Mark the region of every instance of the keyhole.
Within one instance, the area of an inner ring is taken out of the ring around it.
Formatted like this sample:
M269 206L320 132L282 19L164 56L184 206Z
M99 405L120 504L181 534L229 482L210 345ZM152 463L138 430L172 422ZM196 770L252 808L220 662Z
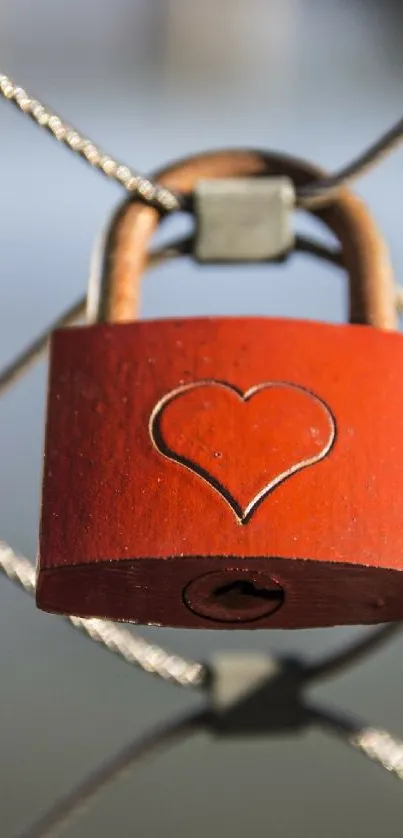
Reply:
M228 608L237 610L248 609L257 605L259 601L268 601L281 602L283 598L283 593L282 589L278 587L270 589L257 586L253 581L247 580L239 579L216 588L213 592L213 597L217 598L221 604Z
M284 591L280 584L266 573L232 569L206 574L192 581L187 587L184 593L185 604L195 613L208 619L220 622L246 622L256 620L274 613L284 602Z

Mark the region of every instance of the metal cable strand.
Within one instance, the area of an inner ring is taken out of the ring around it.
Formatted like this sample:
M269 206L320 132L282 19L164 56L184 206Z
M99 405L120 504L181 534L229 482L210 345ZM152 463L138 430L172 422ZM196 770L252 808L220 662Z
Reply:
M65 826L71 819L88 811L89 806L99 794L114 782L125 777L135 763L170 745L178 743L182 739L201 730L209 731L214 720L214 713L209 710L202 710L168 724L145 736L140 741L136 740L81 781L75 788L49 808L37 821L21 834L18 838L56 838L61 827ZM311 707L308 711L311 721L322 726L328 731L339 736L344 743L348 744L401 780L403 779L403 743L384 730L363 725L338 712L324 708Z
M366 727L349 737L349 743L355 748L372 760L376 762L383 768L401 780L403 780L403 742L390 735L387 731L370 727Z
M306 185L296 188L297 206L308 209L319 207L333 200L339 189L366 173L376 165L387 155L400 145L403 140L403 119L400 119L394 126L382 135L379 139L360 155L333 175L321 178Z
M165 725L133 742L93 772L68 794L58 801L31 826L20 834L18 838L54 838L59 834L60 828L66 825L73 817L83 814L89 807L93 800L113 782L124 777L136 762L149 756L162 749L174 744L205 727L210 715L208 711L201 711L178 719Z
M209 731L214 720L214 712L207 710L202 710L168 724L145 736L140 741L136 740L85 778L75 788L49 808L37 821L21 834L18 838L56 838L60 829L74 818L86 812L96 797L112 783L126 776L135 763L170 745L177 743L185 737L203 730ZM343 742L348 744L389 772L393 773L398 779L403 779L403 743L383 730L362 725L342 714L326 708L307 708L312 723L319 724L328 731L341 737Z
M104 152L91 140L82 135L78 130L67 123L59 116L16 84L6 74L0 74L0 95L11 102L24 113L31 117L39 126L45 128L49 132L59 141L109 178L115 180L129 192L139 197L146 203L156 206L166 213L181 209L181 203L178 197L168 189L153 183L147 178L135 172L128 166L120 163L112 156Z
M86 307L86 297L83 297L65 311L49 326L41 333L9 364L0 372L0 394L2 394L10 387L18 381L20 377L26 373L42 356L47 348L50 337L54 330L71 325L79 320L84 316Z
M334 654L331 654L322 660L306 666L304 670L304 681L307 682L319 680L329 677L333 677L353 663L356 664L363 658L375 651L388 642L396 634L403 629L402 623L390 623L380 627L352 644L342 648Z
M42 356L46 352L51 335L54 330L71 325L83 318L86 311L87 297L83 296L64 312L38 335L23 351L0 372L0 396L21 378ZM295 251L310 254L334 264L342 266L341 256L338 252L316 241L303 236L296 236ZM167 246L150 253L147 267L151 269L166 261L185 255L189 255L191 251L191 240L189 237L174 242ZM403 289L397 288L397 294L403 298Z
M106 621L95 618L86 619L79 617L70 616L64 618L76 628L124 659L128 663L138 666L145 671L155 674L167 681L173 682L182 686L203 687L208 685L210 673L208 667L201 663L192 662L171 654L139 637L110 621ZM317 664L308 665L302 680L306 683L336 674L342 669L360 660L364 655L372 652L389 639L400 628L400 624L392 624L377 630L354 645ZM8 578L17 583L32 595L35 591L35 569L27 559L19 556L4 542L0 541L0 568Z
M203 664L185 660L179 656L170 654L160 647L150 643L142 638L111 622L94 618L86 619L67 615L66 620L92 640L102 645L115 654L120 656L123 660L163 679L181 686L192 687L204 687L207 681L208 673L207 669ZM35 568L26 558L18 556L6 542L0 541L0 569L8 578L17 583L28 593L35 595Z
M83 296L64 312L35 338L21 353L0 372L0 395L19 380L42 356L46 352L49 340L53 331L73 324L83 318L86 311L87 297ZM298 235L295 242L295 251L315 256L338 266L342 266L342 258L339 252L307 237ZM190 239L186 238L150 254L148 262L148 268L153 268L166 261L189 254ZM398 311L403 311L403 287L396 286L396 304Z
M399 780L403 780L403 741L393 736L385 730L361 724L350 719L342 713L331 710L316 707L311 709L313 721L320 724L330 732L335 733L345 742L353 747L385 770L391 773Z
M0 396L10 387L38 361L46 351L48 347L49 340L54 330L74 324L85 316L87 304L87 297L83 296L63 313L35 339L9 364L0 372ZM189 239L185 238L149 253L147 268L151 269L169 260L187 254L189 245Z
M340 249L332 248L320 242L302 235L296 235L295 240L295 251L322 259L324 261L339 267L343 267L343 257Z
M58 140L104 174L147 203L157 206L166 213L185 208L179 196L167 189L134 172L131 168L118 162L110 155L104 152L91 140L87 138L38 100L32 97L5 74L0 74L0 94L29 116L40 126L46 129ZM402 142L403 136L403 119L401 119L364 152L355 159L333 175L319 179L296 190L298 206L305 208L314 208L331 202L340 188L368 171Z

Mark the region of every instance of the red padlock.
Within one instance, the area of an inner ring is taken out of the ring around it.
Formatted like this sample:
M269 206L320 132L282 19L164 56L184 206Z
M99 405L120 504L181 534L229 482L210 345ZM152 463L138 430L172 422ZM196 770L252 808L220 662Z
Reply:
M98 616L144 624L201 628L293 628L379 622L403 618L403 435L403 339L392 331L396 325L393 281L383 243L361 202L344 189L331 205L315 212L338 236L350 282L350 319L354 325L333 325L287 319L210 317L128 322L138 304L139 285L149 242L159 219L156 210L136 203L126 203L111 228L103 283L102 323L55 332L52 340L37 600L41 609L84 616ZM291 159L251 151L210 154L180 163L157 176L163 184L190 195L198 179L287 174L298 185L318 176L318 169Z

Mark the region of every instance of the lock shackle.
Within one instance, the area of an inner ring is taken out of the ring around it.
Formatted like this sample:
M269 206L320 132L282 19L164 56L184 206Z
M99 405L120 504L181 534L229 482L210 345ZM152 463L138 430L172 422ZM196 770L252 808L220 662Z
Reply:
M322 221L337 237L341 245L342 261L349 278L349 321L359 323L390 330L397 328L394 278L386 244L375 222L363 202L346 188L342 188L330 204L309 210L310 214ZM103 322L124 322L133 319L139 312L141 279L147 264L147 256L151 239L161 219L159 211L136 200L128 199L119 206L107 231L98 293L97 320ZM288 155L251 150L230 150L210 152L186 158L156 172L153 176L160 184L190 198L199 179L254 177L263 176L288 176L296 186L302 186L324 175L323 169Z

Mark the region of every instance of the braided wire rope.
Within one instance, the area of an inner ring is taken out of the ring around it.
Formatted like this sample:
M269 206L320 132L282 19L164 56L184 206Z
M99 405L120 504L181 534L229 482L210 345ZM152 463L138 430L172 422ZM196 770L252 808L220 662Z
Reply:
M185 660L179 656L171 654L160 647L150 643L112 622L95 618L86 619L73 616L65 617L72 626L88 636L93 641L102 645L125 661L176 685L190 687L202 687L207 679L207 668L202 664ZM9 545L0 540L0 570L12 581L16 583L28 593L34 596L35 590L35 569L32 563L25 558L16 554Z
M168 189L152 182L147 178L135 172L127 165L120 163L111 155L103 151L96 144L66 122L52 110L31 95L23 88L19 86L5 74L0 74L0 95L12 103L41 127L47 130L57 140L86 161L90 165L98 170L107 177L114 180L122 186L130 193L147 203L157 206L162 212L171 212L181 209L181 203L178 197Z
M36 98L32 96L22 87L5 74L0 74L0 96L14 104L17 108L52 135L57 140L107 177L117 182L129 192L145 202L157 206L162 212L173 212L184 208L181 198L170 190L133 171L128 165L120 163L111 155L102 151L96 143L89 139ZM403 142L403 119L400 119L361 154L334 174L313 181L296 189L296 200L299 207L310 209L321 206L332 201L343 186L350 183L369 171Z

